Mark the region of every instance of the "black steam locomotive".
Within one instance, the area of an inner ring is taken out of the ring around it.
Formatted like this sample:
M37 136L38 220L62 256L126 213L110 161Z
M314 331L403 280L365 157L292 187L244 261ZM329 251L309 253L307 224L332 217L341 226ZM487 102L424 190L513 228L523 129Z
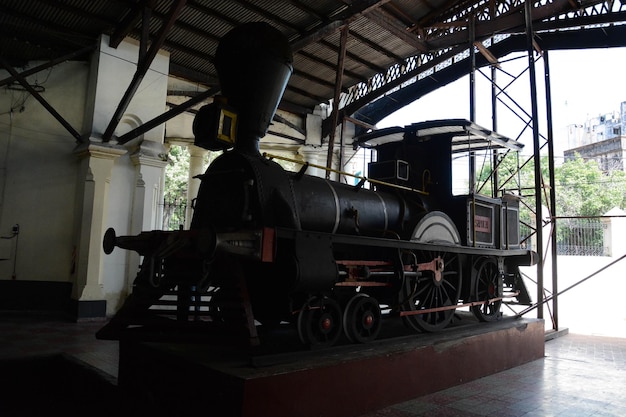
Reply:
M139 235L116 237L112 228L105 234L104 249L109 254L115 246L136 251L144 258L131 295L112 321L97 335L101 338L120 338L130 331L177 337L202 334L240 335L253 345L260 343L258 330L294 326L303 345L332 346L343 337L352 342L366 343L378 337L384 319L398 317L411 329L428 333L448 326L457 308L468 308L482 321L497 320L505 296L517 297L518 303L531 303L517 267L534 264L534 252L520 248L518 199L513 196L488 197L475 193L452 195L452 156L457 153L500 148L519 150L522 145L464 120L433 121L372 132L356 139L354 146L376 149L377 160L369 164L368 179L372 188L365 188L365 178L352 185L307 175L307 163L297 173L284 170L277 162L259 152L259 141L266 133L292 71L291 49L281 33L264 23L250 23L234 29L223 38L214 57L223 94L198 112L194 125L197 146L224 151L199 178L201 182L190 230L144 232Z

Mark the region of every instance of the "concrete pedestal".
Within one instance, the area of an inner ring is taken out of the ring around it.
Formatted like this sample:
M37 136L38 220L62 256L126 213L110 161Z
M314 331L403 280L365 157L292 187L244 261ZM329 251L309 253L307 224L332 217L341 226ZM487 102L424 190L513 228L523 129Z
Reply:
M305 417L309 416L344 417L355 416L460 384L544 357L544 324L542 320L505 318L496 323L478 323L470 320L436 334L403 335L393 340L381 340L365 345L345 345L326 350L304 351L283 355L252 357L232 349L218 349L201 344L188 345L120 341L119 386L134 411L168 415Z

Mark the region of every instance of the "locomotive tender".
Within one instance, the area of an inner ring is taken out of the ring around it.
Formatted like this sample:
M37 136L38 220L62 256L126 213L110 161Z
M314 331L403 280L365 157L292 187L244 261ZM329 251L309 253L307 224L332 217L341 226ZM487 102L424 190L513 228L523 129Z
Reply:
M354 146L376 149L377 159L368 166L372 189L364 188L365 177L356 186L307 175L307 163L297 172L286 171L270 157L259 153L259 139L265 135L292 72L292 55L288 44L280 32L263 23L249 23L234 29L222 38L214 60L221 83L221 96L199 111L194 122L195 144L211 150L224 150L201 176L190 230L144 232L136 236L116 236L111 228L104 236L104 251L109 254L116 246L138 252L144 258L131 295L110 323L98 333L98 338L121 338L129 331L158 329L158 335L180 336L192 327L194 332L224 331L244 336L253 345L260 343L258 329L294 325L301 343L311 346L331 346L343 337L362 344L377 338L385 317L399 317L409 328L419 332L433 332L447 327L458 308L470 308L481 321L498 320L505 296L517 297L518 303L531 303L519 272L519 265L533 265L534 252L520 248L518 200L515 196L487 197L474 192L461 195L452 195L452 157L455 153L501 148L519 151L521 144L464 120L433 121L376 131L355 139Z

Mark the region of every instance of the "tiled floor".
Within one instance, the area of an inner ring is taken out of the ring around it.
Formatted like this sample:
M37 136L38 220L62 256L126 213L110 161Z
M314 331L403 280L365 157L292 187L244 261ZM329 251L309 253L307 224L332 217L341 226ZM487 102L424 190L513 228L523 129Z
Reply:
M565 335L545 342L545 358L459 386L369 413L362 417L464 416L626 416L626 339L572 334ZM0 318L0 360L16 360L62 353L95 368L113 380L117 376L118 342L97 340L94 333L104 324L100 322L73 323L39 319L35 320L12 317ZM11 384L0 374L0 393L3 384Z
M570 334L546 342L544 358L524 365L445 390L370 413L363 417L466 416L535 416L539 417L558 416L570 417L587 416L626 416L626 339Z
M62 353L85 363L107 374L111 377L116 378L118 373L118 341L96 340L95 333L104 325L103 321L82 322L78 323L56 320L48 320L43 318L5 317L0 316L0 360L47 356Z

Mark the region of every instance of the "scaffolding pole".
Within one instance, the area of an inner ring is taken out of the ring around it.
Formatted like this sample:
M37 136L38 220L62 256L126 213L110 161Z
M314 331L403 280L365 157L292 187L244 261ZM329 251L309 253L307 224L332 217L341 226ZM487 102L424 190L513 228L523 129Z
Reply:
M525 17L527 41L527 49L529 65L530 86L532 114L532 129L534 150L535 194L536 238L537 246L537 300L543 299L543 290L544 286L543 273L544 255L543 257L542 218L542 193L540 155L538 116L536 77L534 58L534 37L532 23L532 2L526 0L525 5ZM537 306L537 318L543 319L543 302Z

